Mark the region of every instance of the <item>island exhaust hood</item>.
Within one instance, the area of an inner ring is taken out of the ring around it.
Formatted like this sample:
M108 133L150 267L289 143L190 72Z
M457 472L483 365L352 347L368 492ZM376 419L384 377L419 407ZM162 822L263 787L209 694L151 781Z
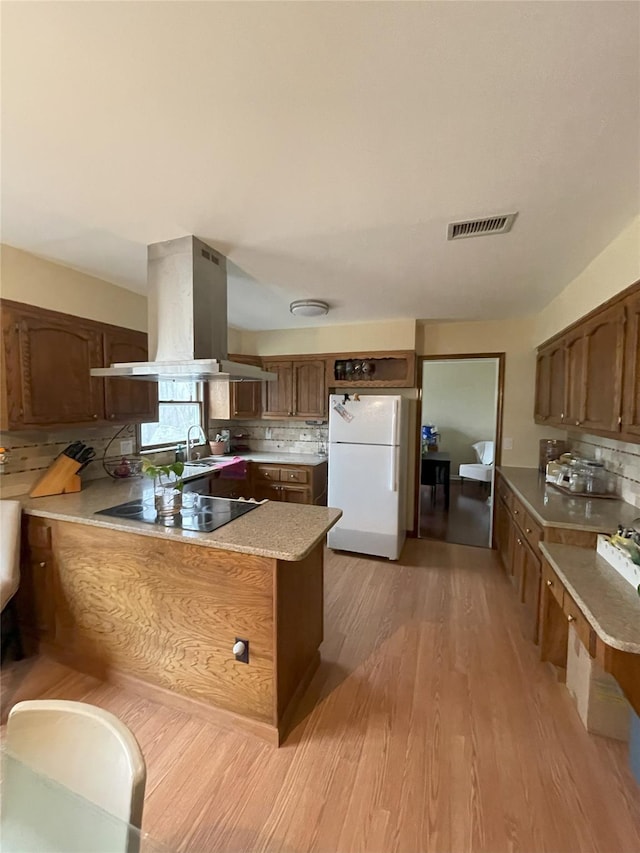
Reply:
M277 378L275 374L262 371L257 367L228 361L227 340L227 289L226 258L192 235L148 246L148 329L150 362L113 363L109 368L95 368L90 371L93 376L130 378L147 381L271 381Z

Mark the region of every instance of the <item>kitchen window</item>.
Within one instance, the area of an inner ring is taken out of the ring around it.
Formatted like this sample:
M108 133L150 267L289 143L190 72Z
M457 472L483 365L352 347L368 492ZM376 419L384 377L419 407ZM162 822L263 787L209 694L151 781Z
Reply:
M142 450L176 446L178 444L186 444L187 432L190 426L200 424L206 432L204 418L203 383L194 382L160 381L158 385L159 405L159 418L157 423L148 423L140 425L139 443Z

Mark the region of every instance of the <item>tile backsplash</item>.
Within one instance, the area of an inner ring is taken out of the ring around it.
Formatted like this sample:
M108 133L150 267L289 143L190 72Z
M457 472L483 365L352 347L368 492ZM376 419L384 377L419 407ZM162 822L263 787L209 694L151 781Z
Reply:
M7 451L7 459L0 482L0 489L4 498L23 494L29 490L42 473L66 446L78 439L95 448L96 458L81 474L82 480L92 480L108 476L101 463L107 444L122 430L117 440L110 448L108 457L119 456L119 440L135 439L135 425L127 425L123 427L110 426L92 427L73 427L65 430L4 432L0 432L0 443Z
M616 492L627 502L640 508L640 445L597 436L569 433L569 440L571 449L582 456L590 458L600 458L605 464L606 469L615 476L616 484Z
M229 429L233 448L234 437L243 436L242 438L235 438L236 443L247 444L252 451L327 454L328 425L308 425L303 422L287 420L277 421L256 420L252 421L216 421L209 422L209 438L214 440L219 429Z

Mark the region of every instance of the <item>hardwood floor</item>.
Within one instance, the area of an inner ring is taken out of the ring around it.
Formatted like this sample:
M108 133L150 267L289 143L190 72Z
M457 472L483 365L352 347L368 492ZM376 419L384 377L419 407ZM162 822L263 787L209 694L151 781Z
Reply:
M482 484L475 481L466 480L463 487L460 480L452 480L450 486L450 500L449 509L445 509L443 486L436 486L436 501L432 501L432 486L421 486L420 503L420 537L445 541L449 543L490 548L491 505L486 502L490 493Z
M491 551L422 540L408 541L401 563L328 553L326 575L326 626L322 665L309 687L285 744L278 750L247 735L225 731L188 714L169 710L131 691L100 683L44 659L18 664L3 675L3 711L20 698L53 697L86 700L114 711L134 730L149 766L143 828L171 848L182 851L359 851L411 853L415 851L526 851L617 853L640 850L640 790L628 770L625 745L586 733L565 689L537 659L537 649L520 635L513 592Z

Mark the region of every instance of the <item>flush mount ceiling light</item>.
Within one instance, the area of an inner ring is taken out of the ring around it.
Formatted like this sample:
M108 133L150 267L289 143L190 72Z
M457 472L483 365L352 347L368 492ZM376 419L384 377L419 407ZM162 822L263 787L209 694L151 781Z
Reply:
M307 300L297 300L290 303L290 311L293 315L297 316L312 317L324 315L328 313L329 307L328 303L318 300L309 299Z

